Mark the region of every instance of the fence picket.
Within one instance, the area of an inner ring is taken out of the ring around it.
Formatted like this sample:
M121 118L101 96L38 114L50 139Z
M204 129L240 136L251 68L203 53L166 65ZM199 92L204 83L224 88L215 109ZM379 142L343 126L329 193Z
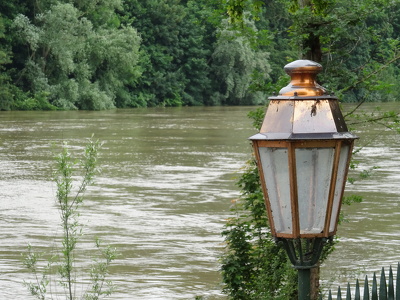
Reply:
M364 298L362 299L367 300L369 300L370 299L369 294L369 289L368 276L365 277L364 286Z
M388 300L394 300L394 290L393 275L392 266L390 266L389 271L389 275L388 292Z
M371 300L378 300L378 291L377 284L376 273L374 273L373 276L372 293Z
M380 277L380 282L378 287L376 273L373 273L372 285L372 289L370 291L369 285L368 276L365 276L363 294L363 298L361 298L360 283L358 279L356 281L354 296L354 300L400 300L400 261L397 265L396 279L394 279L394 275L392 266L389 267L388 279L385 273L385 270L382 266ZM350 283L348 281L346 292L346 300L351 300L352 296ZM337 300L342 300L342 291L339 285L337 292ZM330 289L328 295L328 300L333 300L332 293ZM320 295L319 300L323 300L322 295Z
M356 283L355 298L355 300L360 300L360 290L359 281L357 278Z
M351 300L351 294L350 283L347 284L347 285L346 300Z
M387 291L386 278L384 268L382 267L380 282L379 295L379 299L383 300L387 300Z
M341 291L340 285L338 288L337 299L338 300L342 300Z
M399 261L397 268L396 285L396 300L400 300L400 263Z

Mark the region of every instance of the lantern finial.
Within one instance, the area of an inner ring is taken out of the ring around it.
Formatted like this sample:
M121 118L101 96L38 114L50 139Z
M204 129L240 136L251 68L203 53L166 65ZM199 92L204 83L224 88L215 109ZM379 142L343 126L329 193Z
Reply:
M317 84L316 79L317 74L322 70L322 66L315 62L308 60L298 60L293 62L286 65L284 69L289 76L291 76L291 81L288 86L285 87L280 90L279 95L284 96L319 96L323 95L326 91L323 87Z

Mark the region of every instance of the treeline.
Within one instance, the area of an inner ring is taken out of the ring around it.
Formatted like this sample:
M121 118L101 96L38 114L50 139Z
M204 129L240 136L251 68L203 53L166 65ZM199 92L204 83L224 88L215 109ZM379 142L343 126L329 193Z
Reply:
M305 56L324 64L323 85L334 91L341 92L345 101L391 101L399 99L400 59L400 1L384 0L308 0L312 5L300 6L303 1L293 0L253 1L249 0L45 0L30 1L17 0L0 2L0 110L69 109L82 109L95 110L131 107L195 105L252 105L264 103L267 96L278 87L287 83L282 68L286 63Z

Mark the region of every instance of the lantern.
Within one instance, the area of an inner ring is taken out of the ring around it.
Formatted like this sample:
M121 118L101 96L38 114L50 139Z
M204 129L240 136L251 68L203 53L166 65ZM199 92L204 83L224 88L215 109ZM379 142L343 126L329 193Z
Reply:
M292 77L289 85L281 90L278 96L269 98L270 102L260 132L251 137L259 170L272 236L289 239L302 238L331 237L336 233L338 220L349 164L354 142L357 137L349 132L339 107L338 99L334 96L327 95L325 90L315 82L316 75L323 69L320 64L307 60L297 60L285 66L285 71Z

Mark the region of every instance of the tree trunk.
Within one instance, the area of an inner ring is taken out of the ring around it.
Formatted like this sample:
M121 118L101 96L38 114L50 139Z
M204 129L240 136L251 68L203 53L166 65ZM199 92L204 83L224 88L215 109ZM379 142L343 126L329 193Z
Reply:
M307 6L311 6L311 0L298 0L298 4L300 8L303 8Z
M311 32L310 31L309 36L306 40L303 41L303 49L307 49L306 53L305 53L303 58L311 60L317 62L321 62L322 58L322 52L321 48L320 37L317 35L313 35L315 34Z
M303 49L306 49L306 51L303 55L302 59L308 59L317 62L321 62L322 58L322 53L320 40L320 36L314 34L313 29L318 29L319 25L310 23L305 29L305 33L308 33L308 38L304 40L303 41L303 46L302 44ZM313 8L313 4L311 0L298 0L298 4L300 9L307 7L309 7L312 12ZM308 30L309 32L306 31Z
M314 268L311 269L311 273L310 284L311 282L310 291L310 299L315 300L317 300L319 296L319 285L320 271L320 267L318 263L318 266Z

